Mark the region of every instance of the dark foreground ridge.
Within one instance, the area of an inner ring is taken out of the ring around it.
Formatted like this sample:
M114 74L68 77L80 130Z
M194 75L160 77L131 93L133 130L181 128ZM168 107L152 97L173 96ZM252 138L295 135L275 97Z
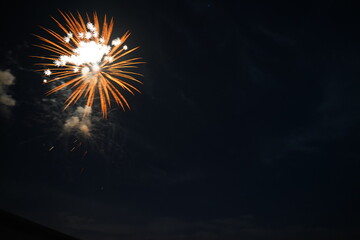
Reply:
M4 211L0 210L0 239L25 239L30 240L35 239L39 240L43 239L60 240L78 240L78 239L54 230L33 222L26 219Z

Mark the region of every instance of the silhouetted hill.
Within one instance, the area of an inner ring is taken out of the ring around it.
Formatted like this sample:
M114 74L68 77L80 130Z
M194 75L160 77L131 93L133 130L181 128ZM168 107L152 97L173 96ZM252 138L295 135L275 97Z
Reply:
M75 240L77 239L67 235L36 223L30 221L26 219L4 211L0 210L0 239L19 239L30 240L34 239L39 240L43 239L50 240L48 239L55 240Z

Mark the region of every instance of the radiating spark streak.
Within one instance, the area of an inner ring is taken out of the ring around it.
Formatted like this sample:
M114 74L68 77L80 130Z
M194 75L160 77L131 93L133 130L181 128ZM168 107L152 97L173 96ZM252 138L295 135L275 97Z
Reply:
M65 102L65 109L70 105L75 103L82 97L87 98L86 105L92 107L95 97L98 95L103 117L107 118L107 111L111 106L112 99L125 110L126 108L130 109L130 106L122 92L130 92L133 96L135 91L141 93L138 89L132 85L132 82L143 83L134 76L144 76L141 74L125 70L129 68L135 68L144 62L138 61L142 58L137 58L123 59L129 54L138 49L139 47L129 49L125 43L130 35L129 31L125 32L122 37L117 37L110 40L114 24L113 18L108 21L106 15L101 26L98 16L95 12L91 19L87 13L84 19L79 12L77 16L71 13L64 13L60 11L61 16L64 18L65 24L52 17L56 24L65 33L59 34L53 30L42 27L40 27L56 40L52 40L38 35L34 35L44 43L36 46L52 53L50 57L44 56L33 56L46 62L36 64L44 67L38 71L43 72L47 77L57 77L43 82L48 83L60 80L65 82L50 90L45 94L49 95L68 87L73 90ZM116 87L120 87L121 91Z

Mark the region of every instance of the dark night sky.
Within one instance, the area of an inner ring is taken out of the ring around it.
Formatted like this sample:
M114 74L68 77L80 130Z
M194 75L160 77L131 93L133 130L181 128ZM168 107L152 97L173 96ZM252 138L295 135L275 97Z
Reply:
M23 5L15 2L8 5L1 16L0 69L10 69L17 82L8 91L16 101L16 105L3 111L1 119L0 208L84 240L141 239L185 240L256 239L360 239L359 221L360 119L360 6L353 1L300 1L283 4L238 3L227 1L188 0L184 1L85 1L37 1ZM62 111L62 95L44 97L47 86L42 84L42 76L34 72L34 60L28 56L39 54L40 50L32 46L37 40L32 34L44 34L38 26L57 28L50 16L61 19L57 9L81 13L97 11L100 16L106 14L115 18L114 36L122 35L128 28L132 33L127 45L142 47L134 55L143 57L147 63L139 68L144 85L139 87L143 94L128 98L133 110L124 112L117 106L109 115L109 120L94 120L93 138L87 139L62 134L62 126L72 110ZM82 145L71 152L75 140L82 141ZM58 97L58 103L49 101Z

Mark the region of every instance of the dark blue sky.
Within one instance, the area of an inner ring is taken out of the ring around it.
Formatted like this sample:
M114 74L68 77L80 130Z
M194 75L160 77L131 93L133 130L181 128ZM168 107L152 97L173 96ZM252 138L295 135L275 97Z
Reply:
M342 4L338 1L301 1L284 4L237 3L228 1L188 1L159 2L125 1L112 2L100 1L50 3L37 1L26 7L12 2L1 17L2 35L0 42L1 70L10 69L17 82L8 89L17 102L1 119L0 208L24 217L81 239L168 239L200 240L231 239L356 239L360 238L359 223L360 117L360 41L358 5L353 0ZM56 27L50 16L61 19L57 9L81 13L97 11L99 15L113 16L115 21L114 36L121 35L128 29L133 33L126 44L141 47L135 56L142 56L147 63L138 70L144 74L140 95L128 98L133 110L125 112L117 107L109 115L109 120L94 119L93 139L85 139L62 133L62 126L73 109L63 112L61 102L67 93L46 97L41 75L34 72L34 60L28 57L41 51L31 45L38 41L32 34L43 33L38 26Z

